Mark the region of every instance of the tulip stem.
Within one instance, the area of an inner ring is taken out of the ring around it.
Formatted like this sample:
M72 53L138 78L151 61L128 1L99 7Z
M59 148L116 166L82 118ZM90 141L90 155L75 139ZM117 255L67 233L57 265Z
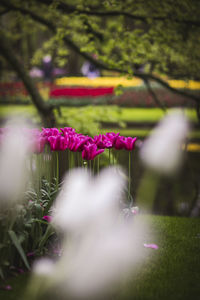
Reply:
M84 165L84 161L82 157L81 158L81 162L82 168Z
M131 151L129 151L129 159L128 174L128 181L129 179L128 186L128 192L130 197L131 191Z
M80 164L79 160L80 156L79 158L79 152L77 152L77 164L79 168L79 162Z
M92 169L92 161L90 159L89 164L90 172Z
M99 156L97 156L97 174L99 174L99 164L100 164L99 160Z
M115 163L115 158L114 153L114 149L112 150L113 158L113 166Z
M56 152L56 190L58 190L59 178L59 163L58 152Z
M93 163L93 175L95 175L95 166L96 158L94 158Z
M68 153L69 155L68 154L69 159L69 169L71 169L71 153L70 149Z

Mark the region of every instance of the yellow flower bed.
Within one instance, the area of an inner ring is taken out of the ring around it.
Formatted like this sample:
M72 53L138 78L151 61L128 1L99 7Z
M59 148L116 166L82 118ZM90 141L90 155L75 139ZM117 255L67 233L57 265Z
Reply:
M175 88L185 88L189 89L200 90L200 82L189 80L191 81L186 82L182 80L168 80L169 85Z
M126 87L137 86L141 85L144 82L141 80L136 78L129 80L127 78L121 77L100 77L92 79L85 77L64 77L56 80L55 83L56 85L79 86L95 86L93 87L102 86L107 86L114 87L120 85L122 85Z
M200 145L198 144L193 143L189 143L187 146L187 151L192 152L200 152Z
M136 78L130 79L130 80L124 77L100 77L92 79L85 77L65 77L54 80L56 85L65 86L91 86L96 87L105 86L103 87L110 86L115 87L119 85L121 85L125 87L132 87L139 86L143 84L143 80ZM190 81L186 82L182 80L167 80L167 81L170 85L171 86L175 88L183 88L200 90L200 82L190 80Z

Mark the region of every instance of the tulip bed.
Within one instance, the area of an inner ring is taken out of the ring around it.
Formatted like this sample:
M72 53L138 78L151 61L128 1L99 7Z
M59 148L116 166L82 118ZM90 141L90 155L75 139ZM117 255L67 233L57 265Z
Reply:
M27 189L19 208L19 215L13 219L13 214L18 208L18 204L14 205L10 207L6 204L2 207L0 215L0 230L1 234L0 239L0 277L5 278L11 271L18 272L25 267L25 269L29 269L31 260L48 252L47 247L50 238L54 233L49 226L51 219L50 212L50 208L60 187L60 180L59 162L62 166L64 160L59 158L58 152L62 152L67 160L64 170L64 172L76 167L81 167L90 170L91 173L98 174L101 168L104 166L116 164L119 152L119 150L125 150L129 152L129 159L128 164L129 168L128 175L128 180L127 201L130 208L132 204L132 198L130 194L131 180L131 175L130 170L131 166L132 154L137 138L127 137L122 136L118 133L109 132L92 137L77 133L72 127L65 127L60 129L54 128L31 129L21 128L22 135L26 137L28 142L28 151L32 153L26 159L31 183L27 182ZM0 129L0 144L4 145L4 138L13 131L8 127Z
M134 146L137 138L127 137L121 136L117 133L109 132L104 135L102 134L97 135L93 138L86 135L80 134L75 131L72 127L65 127L60 129L54 128L43 128L41 132L37 129L33 131L33 139L35 142L36 149L35 147L36 152L43 152L46 144L49 144L51 151L63 151L67 149L73 152L82 152L82 158L86 160L92 160L98 155L105 151L103 149L109 149L113 148L117 150L125 149L130 151L134 149Z
M170 217L150 216L141 216L141 218L148 219L151 223L155 231L159 237L158 250L146 249L148 253L145 266L141 270L137 277L124 282L114 294L113 299L158 300L187 300L191 299L195 300L199 299L200 289L200 258L199 254L200 248L200 219ZM13 277L6 281L7 286L10 286L11 290L0 290L0 299L16 300L21 298L26 288L29 277L29 273ZM145 241L148 241L148 237L146 237Z

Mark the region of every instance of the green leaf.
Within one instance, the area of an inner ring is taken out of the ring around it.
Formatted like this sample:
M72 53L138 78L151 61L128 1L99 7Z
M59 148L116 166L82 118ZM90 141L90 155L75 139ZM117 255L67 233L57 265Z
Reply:
M4 274L2 268L0 266L0 276L3 280L4 278Z
M18 251L26 267L30 270L30 267L27 259L23 249L14 231L10 230L9 229L8 233L11 239L11 240Z

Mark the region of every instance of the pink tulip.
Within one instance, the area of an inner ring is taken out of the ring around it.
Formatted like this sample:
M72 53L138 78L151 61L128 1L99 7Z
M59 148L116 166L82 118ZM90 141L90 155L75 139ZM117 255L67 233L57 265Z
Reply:
M125 138L122 136L118 136L116 140L115 139L114 147L115 149L120 150L125 148Z
M74 129L71 127L63 127L65 128L60 128L61 132L64 134L74 134L75 133L75 129Z
M67 149L67 142L65 138L63 136L59 135L57 136L50 136L48 137L48 141L50 145L51 150L54 151L62 151Z
M105 149L101 149L97 150L98 149L96 145L97 144L92 144L88 143L87 145L84 145L84 149L82 153L82 158L86 160L93 160L95 157L105 151L103 150Z
M107 135L106 136L112 144L113 147L115 143L117 138L118 138L119 134L120 133L109 132L105 134Z
M128 137L126 138L125 139L125 149L130 151L134 149L135 145L135 143L137 139L138 138L134 137L136 138Z
M94 139L93 140L95 144L96 144L98 148L103 149L108 148L112 148L112 144L113 145L109 138L104 135L99 134L99 135L94 136Z

